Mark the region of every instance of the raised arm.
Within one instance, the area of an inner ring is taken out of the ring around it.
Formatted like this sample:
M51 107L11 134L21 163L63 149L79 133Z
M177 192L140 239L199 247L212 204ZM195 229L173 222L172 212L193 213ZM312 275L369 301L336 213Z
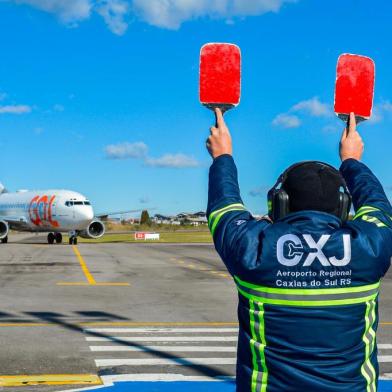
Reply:
M361 137L356 128L355 116L351 112L349 126L344 130L340 145L340 154L342 162L340 170L346 182L353 199L353 203L356 213L355 219L361 218L366 220L368 216L370 220L375 216L381 223L392 226L392 208L380 182L367 166L360 162L363 152L364 146Z
M216 108L216 126L211 128L211 134L207 141L207 149L214 160L209 172L209 189L207 214L210 230L213 236L215 247L225 263L229 271L233 275L237 274L240 269L254 268L257 260L260 247L258 243L254 238L259 238L259 234L268 226L267 222L256 221L244 206L240 194L236 167L232 155L232 143L230 133L226 125L221 111Z

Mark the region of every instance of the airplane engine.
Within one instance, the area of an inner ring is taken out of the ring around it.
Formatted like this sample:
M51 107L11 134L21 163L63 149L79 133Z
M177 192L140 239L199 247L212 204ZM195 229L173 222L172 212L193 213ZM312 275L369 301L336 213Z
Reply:
M93 239L97 239L101 237L105 234L105 225L100 221L96 220L92 222L91 222L87 228L79 233L79 234L82 238Z
M0 240L1 240L7 237L9 232L9 226L7 222L3 221L0 220Z

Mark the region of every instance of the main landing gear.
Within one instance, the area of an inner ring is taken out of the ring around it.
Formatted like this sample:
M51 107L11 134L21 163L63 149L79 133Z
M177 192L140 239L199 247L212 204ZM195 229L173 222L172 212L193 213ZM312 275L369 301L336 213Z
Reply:
M54 244L56 242L57 244L61 244L63 239L62 234L60 233L49 233L47 237L48 244Z
M8 243L8 236L4 237L2 240L1 238L1 243L5 244Z

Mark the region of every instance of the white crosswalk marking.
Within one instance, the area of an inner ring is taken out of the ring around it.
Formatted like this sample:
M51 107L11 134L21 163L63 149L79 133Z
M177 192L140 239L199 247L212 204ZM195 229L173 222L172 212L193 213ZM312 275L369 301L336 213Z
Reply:
M392 349L392 344L378 344L378 348L381 349Z
M392 350L392 344L380 343L376 346L378 346L379 351L382 350L382 353L379 352L378 359L380 366L383 364L385 364L392 363L392 354L390 350ZM389 353L388 351L389 349Z
M104 372L120 377L125 375L130 379L158 379L168 377L172 380L179 380L184 378L203 378L207 380L215 380L234 376L236 363L238 328L210 327L147 327L119 328L93 328L85 329L86 340L89 344L90 351L94 356L96 366ZM386 343L381 343L377 345L380 351L378 358L380 365L392 363L392 344Z
M163 328L154 327L150 328L105 328L85 329L85 332L105 333L158 333L220 333L238 333L238 328Z
M213 346L164 346L164 351L167 352L236 352L237 350L235 346L230 347L230 346L225 347ZM90 350L94 352L140 352L157 351L162 349L162 346L145 346L144 348L140 347L108 346L90 346Z
M178 366L187 365L197 366L214 365L233 365L237 362L235 358L176 358L175 360L167 359L103 359L95 360L95 362L98 367L121 366L129 365L130 366L173 365L180 365Z
M172 380L188 377L203 377L208 380L215 380L234 376L237 350L238 328L220 327L173 327L167 328L159 327L111 328L85 328L86 340L89 344L90 351L94 354L96 366L106 373L114 374L125 374L136 379L140 374L144 374L146 379L152 378L156 379L158 375L170 376Z
M191 336L172 336L152 337L128 336L124 337L120 336L116 336L112 337L90 337L86 338L87 341L92 342L110 342L114 341L125 342L184 342L237 342L237 336L231 337L213 336L199 336L195 337Z

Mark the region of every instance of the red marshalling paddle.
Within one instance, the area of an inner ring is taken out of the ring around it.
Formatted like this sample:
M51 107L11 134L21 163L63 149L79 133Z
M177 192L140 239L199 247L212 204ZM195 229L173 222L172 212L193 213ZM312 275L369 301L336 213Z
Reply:
M200 55L200 68L199 95L200 101L203 105L212 110L219 108L224 112L238 105L240 101L241 89L241 52L239 47L233 44L223 43L209 43L202 47Z
M344 121L348 121L350 112L354 112L357 122L368 120L371 116L373 103L375 74L375 65L372 59L364 56L349 54L343 54L338 58L335 94L335 102L334 109L336 114Z

